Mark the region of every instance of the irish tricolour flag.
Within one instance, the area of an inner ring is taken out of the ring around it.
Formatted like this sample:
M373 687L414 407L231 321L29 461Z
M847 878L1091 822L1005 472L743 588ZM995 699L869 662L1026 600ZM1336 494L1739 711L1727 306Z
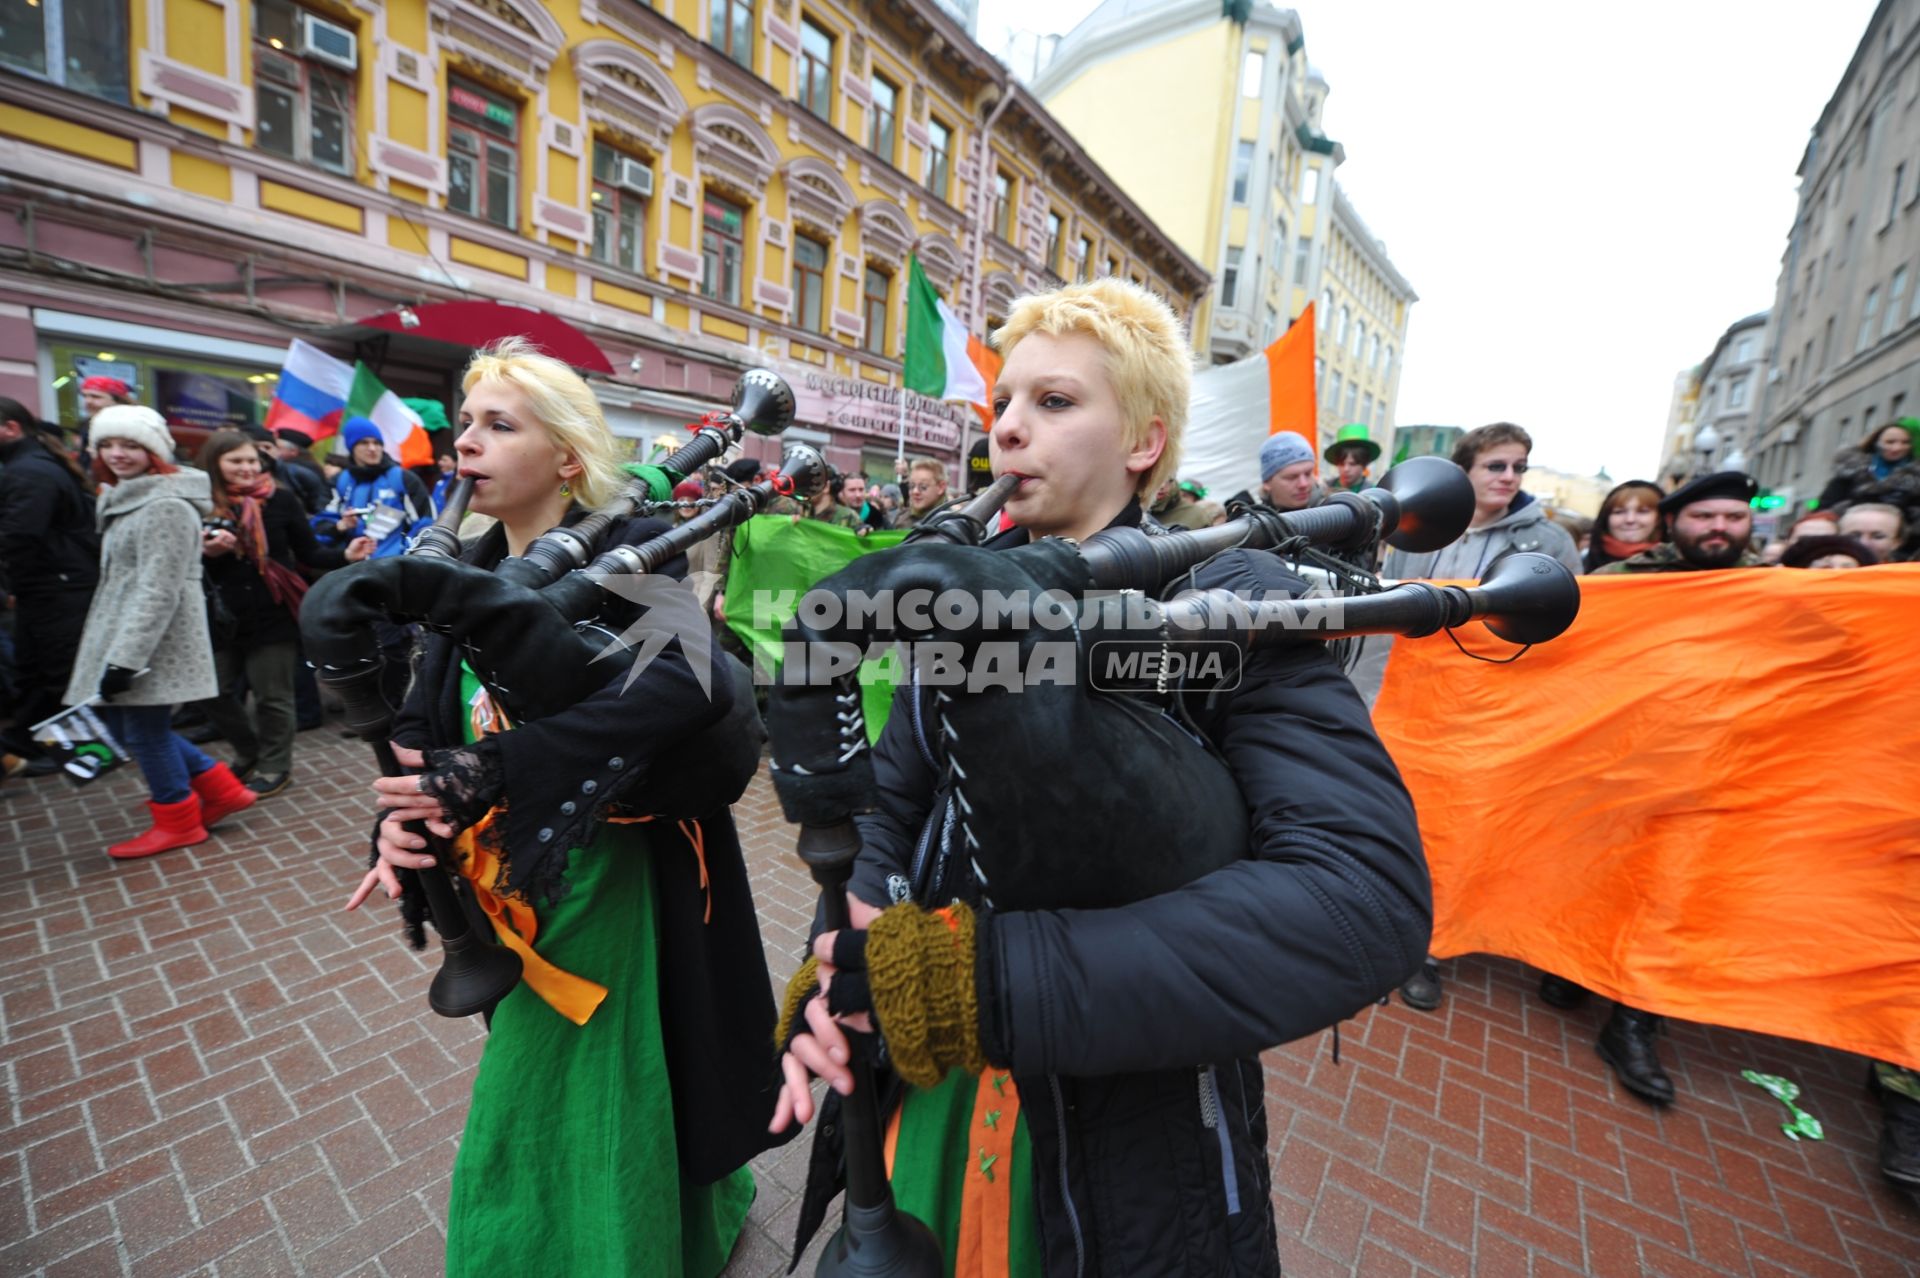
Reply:
M967 402L988 414L990 387L1000 361L973 335L935 291L915 256L910 258L904 368L905 387L929 398Z
M348 364L298 339L291 342L264 426L270 430L291 429L316 443L337 433L344 419L362 415L379 427L388 454L404 466L433 464L432 447L418 414L387 388L364 363Z

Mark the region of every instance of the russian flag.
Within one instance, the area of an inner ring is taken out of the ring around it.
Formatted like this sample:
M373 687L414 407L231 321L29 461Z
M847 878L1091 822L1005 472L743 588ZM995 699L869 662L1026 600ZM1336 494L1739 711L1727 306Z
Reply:
M300 340L292 340L264 425L269 431L290 430L307 436L311 444L338 433L354 380L355 368Z

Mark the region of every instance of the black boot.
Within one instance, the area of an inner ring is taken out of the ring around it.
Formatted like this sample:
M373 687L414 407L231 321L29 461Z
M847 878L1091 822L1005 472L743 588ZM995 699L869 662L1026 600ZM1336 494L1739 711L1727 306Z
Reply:
M1436 1011L1441 1004L1443 995L1439 970L1436 962L1428 958L1423 964L1420 970L1400 987L1401 998L1408 1006L1421 1011Z
M1659 1062L1654 1040L1660 1019L1653 1014L1617 1003L1613 1013L1603 1028L1596 1043L1597 1054L1614 1070L1622 1085L1632 1093L1658 1106L1670 1104L1674 1098L1673 1084Z
M1565 1010L1577 1009L1587 1002L1589 991L1574 982L1551 973L1543 973L1539 988L1539 997L1550 1006Z
M1883 1124L1879 1147L1879 1165L1884 1177L1909 1190L1920 1189L1920 1102L1883 1086L1870 1066L1869 1084L1883 1108Z

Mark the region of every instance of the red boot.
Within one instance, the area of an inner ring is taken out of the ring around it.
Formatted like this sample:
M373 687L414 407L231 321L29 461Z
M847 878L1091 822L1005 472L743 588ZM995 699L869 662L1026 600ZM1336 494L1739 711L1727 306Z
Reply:
M190 846L206 841L209 836L202 822L201 802L198 796L191 793L187 799L171 804L148 802L154 825L146 833L108 848L109 855L117 859L131 859L145 857L172 849Z
M201 824L210 828L227 817L253 805L259 797L238 779L226 763L221 762L191 779L191 786L201 805Z

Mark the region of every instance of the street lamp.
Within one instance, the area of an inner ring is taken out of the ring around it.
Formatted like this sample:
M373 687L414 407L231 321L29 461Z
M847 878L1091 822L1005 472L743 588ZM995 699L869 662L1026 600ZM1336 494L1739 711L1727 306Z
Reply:
M1694 436L1693 447L1699 458L1700 472L1705 473L1710 464L1712 455L1722 442L1719 434L1710 422L1704 422Z

